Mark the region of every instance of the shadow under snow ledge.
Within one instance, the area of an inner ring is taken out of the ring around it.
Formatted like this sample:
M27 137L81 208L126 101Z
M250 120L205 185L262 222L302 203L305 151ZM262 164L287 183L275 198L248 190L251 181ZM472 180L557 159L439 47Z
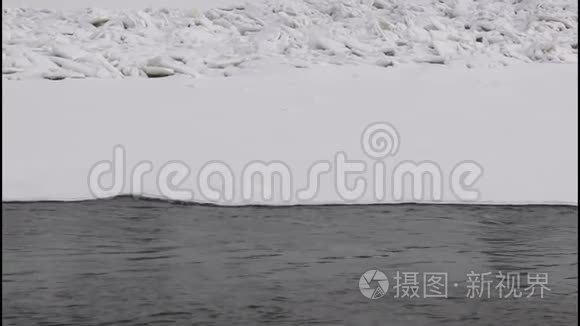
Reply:
M7 82L3 87L3 200L78 200L95 198L95 189L107 190L101 195L142 194L163 198L230 205L257 204L276 205L289 204L431 202L497 203L577 203L577 65L527 64L491 69L469 69L457 67L415 66L385 68L368 66L330 66L298 69L276 66L266 72L255 72L224 78L183 79L179 78L122 80L108 79L65 80L57 83L35 80ZM412 163L420 167L427 162L422 194L414 193L407 174L402 190L397 188L401 165ZM463 161L481 169L476 181L454 170ZM479 195L465 202L453 187L459 180ZM379 134L364 131L389 126L383 143ZM265 173L276 175L271 185L257 177ZM359 171L342 178L345 167ZM389 142L397 147L382 152ZM352 194L358 184L364 191Z

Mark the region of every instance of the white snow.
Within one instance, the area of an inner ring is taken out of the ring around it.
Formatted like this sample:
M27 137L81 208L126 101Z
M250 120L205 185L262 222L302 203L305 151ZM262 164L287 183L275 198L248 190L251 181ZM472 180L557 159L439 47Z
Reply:
M374 158L364 154L360 139L365 127L374 122L388 122L398 131L401 140L396 155L384 161L388 170L403 162L435 162L445 176L442 202L458 202L450 188L449 174L460 161L475 161L485 170L474 186L480 194L475 203L577 203L577 85L577 1L430 0L260 0L243 3L236 0L209 1L9 0L3 2L2 40L3 108L3 200L78 200L94 198L87 183L90 170L98 161L111 160L115 146L123 146L126 156L122 193L227 204L249 204L242 196L243 170L251 162L281 161L291 169L292 199L285 201L282 189L275 188L272 200L257 200L252 203L277 204L344 203L332 172L321 176L319 192L313 201L305 202L296 194L307 185L308 170L315 162L332 161L342 152L351 160L362 160L368 168L361 176L372 186ZM222 161L232 169L235 187L233 201L210 200L202 196L196 177L206 162ZM179 160L191 169L184 182L178 188L192 193L163 191L156 180L164 167ZM135 191L129 171L143 161L150 161L154 170L143 176L142 191ZM370 189L352 203L394 202L391 193L379 200ZM394 182L385 174L387 189Z
M163 76L181 74L190 77L236 74L240 70L264 66L272 62L297 67L306 67L329 63L340 65L376 65L383 67L421 63L454 65L464 67L492 67L534 62L577 63L577 1L567 1L436 0L275 0L232 4L228 2L221 7L205 8L203 0L198 8L176 9L75 9L3 8L2 33L3 79L44 78L48 79L77 78L120 78L160 76L150 71L162 72Z
M332 160L337 152L345 152L349 160L364 160L369 165L375 161L364 154L360 143L362 130L372 122L389 121L398 131L401 139L397 154L384 162L390 167L404 160L437 162L446 175L461 160L475 160L485 169L475 186L481 193L478 203L577 203L577 65L523 64L497 68L465 68L436 65L413 65L387 68L372 66L318 66L307 69L295 69L274 64L263 71L224 77L196 79L174 77L157 79L92 79L51 82L43 80L11 81L3 86L3 200L75 200L92 198L87 182L90 169L96 162L112 159L114 145L123 145L126 151L126 166L129 171L143 160L151 161L155 169L143 177L144 195L163 196L156 184L157 174L166 163L180 159L192 169L180 188L192 190L196 201L204 201L194 180L205 163L217 160L225 162L232 168L236 182L235 200L224 204L248 204L241 197L240 180L244 165L255 160L284 162L291 168L293 190L304 188L310 164L320 160ZM312 203L343 202L335 190L333 176L321 175L319 194ZM455 202L446 178L443 202ZM377 202L369 191L357 203ZM124 193L131 193L129 176L125 175ZM262 204L283 204L278 195ZM290 203L302 203L294 197Z
M239 2L238 0L2 0L2 7L13 8L17 7L24 8L50 8L60 10L86 8L100 8L123 9L141 9L151 7L184 8L190 8L207 9L231 4ZM255 2L257 0L251 0Z

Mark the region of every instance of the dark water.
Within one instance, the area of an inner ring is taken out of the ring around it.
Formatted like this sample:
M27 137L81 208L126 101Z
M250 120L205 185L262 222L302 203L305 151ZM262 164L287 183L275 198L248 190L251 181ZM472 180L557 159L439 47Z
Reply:
M3 203L3 305L3 325L301 325L305 324L342 325L569 325L577 323L578 308L577 207L512 207L425 205L352 206L262 208L258 207L230 208L179 205L161 202L121 198L113 200L76 203ZM467 298L468 276L471 271L478 273L503 271L521 273L520 291L525 291L528 274L548 273L549 283L542 299L538 293L527 298L500 298L493 282L490 298ZM385 297L374 300L366 299L359 290L359 277L369 269L379 269L389 277L390 287ZM427 272L448 272L448 298L423 298L422 275ZM420 298L395 298L395 276L397 272L418 272L421 287Z

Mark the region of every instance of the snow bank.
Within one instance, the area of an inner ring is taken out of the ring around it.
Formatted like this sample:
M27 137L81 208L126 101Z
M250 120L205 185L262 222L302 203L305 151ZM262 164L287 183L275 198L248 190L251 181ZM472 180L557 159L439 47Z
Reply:
M577 0L555 1L443 0L439 1L357 0L281 0L254 2L204 10L168 9L122 10L80 9L55 11L43 9L3 9L2 33L3 77L9 79L43 78L53 80L69 78L108 78L157 77L177 74L194 77L201 75L232 75L243 69L259 67L268 62L304 67L330 63L338 65L374 65L382 67L420 63L469 66L502 66L518 63L543 62L577 62Z
M141 9L151 7L184 8L191 8L206 9L229 5L239 2L239 0L47 0L2 0L2 7L11 8L47 8L63 10L86 8L132 9ZM252 0L253 2L262 0Z
M41 80L14 81L3 85L3 200L76 200L93 198L87 182L90 169L99 161L112 160L114 145L121 145L125 148L127 172L143 160L149 161L154 169L143 177L143 195L163 196L156 184L159 172L166 164L178 160L190 166L190 173L178 188L192 190L196 201L204 201L195 178L206 163L218 160L231 166L236 184L235 200L221 204L248 204L241 197L240 180L245 164L255 161L282 161L291 168L293 190L305 187L309 168L314 161L333 160L337 152L344 152L349 160L364 160L370 168L375 160L364 153L361 147L361 133L371 122L386 121L398 130L400 141L396 155L385 160L388 168L406 160L436 162L446 175L459 161L474 160L483 167L484 173L475 185L481 196L476 202L499 203L577 203L577 65L527 64L492 69L488 68L467 69L437 65L384 68L368 66L332 66L296 69L273 66L261 74L236 75L229 78L177 78L119 80L68 80L52 83ZM312 202L301 202L295 197L289 202L282 202L278 196L261 204L314 203L344 202L337 193L333 176L329 173L321 176L319 193ZM446 177L443 201L456 202ZM357 203L389 202L393 200L378 201L368 191ZM127 173L122 193L134 193ZM113 178L108 173L103 180L105 184Z
M128 170L148 161L152 167L136 190L129 172L124 174L120 193L182 199L223 204L296 204L345 203L332 172L320 176L318 194L307 202L297 196L302 188L309 185L309 169L317 162L331 162L344 153L348 159L363 162L366 168L377 166L377 160L362 149L361 134L373 122L390 122L401 136L397 154L384 161L387 170L406 162L430 162L439 166L444 178L443 198L437 202L459 202L450 186L449 175L459 162L476 162L484 171L475 186L480 195L472 203L577 203L577 1L423 0L280 0L230 4L236 0L186 2L195 9L182 9L137 9L147 2L115 1L116 9L71 9L71 0L58 0L64 7L58 10L3 8L2 54L3 88L3 200L78 200L95 198L88 181L91 169L100 161L112 160L115 146L123 146ZM242 197L244 172L251 162L282 162L291 171L292 199L284 199L284 188L275 188L271 200L248 201ZM198 175L208 163L219 161L231 168L235 186L232 200L212 200L202 194ZM189 168L186 180L173 188L191 190L187 194L159 189L160 174L171 163L182 162ZM380 200L373 190L348 203L397 202L388 191ZM376 175L368 168L361 176L373 189ZM394 178L386 172L384 189L391 186ZM434 198L415 200L407 195L403 201L432 202ZM126 2L134 8L121 9Z

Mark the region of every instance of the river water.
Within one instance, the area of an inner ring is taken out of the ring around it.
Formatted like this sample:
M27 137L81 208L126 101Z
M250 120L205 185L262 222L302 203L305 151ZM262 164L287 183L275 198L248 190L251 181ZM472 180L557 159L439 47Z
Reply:
M266 207L220 207L180 204L124 197L115 199L68 203L3 203L3 242L2 295L3 325L292 325L569 325L577 323L578 309L578 208L567 206L385 205ZM371 281L368 286L373 289L382 284L386 294L378 299L367 299L359 289L360 277L368 270L378 270L385 274L388 284ZM500 296L500 274L512 273L511 287L506 287ZM439 289L428 282L433 274L440 277Z

